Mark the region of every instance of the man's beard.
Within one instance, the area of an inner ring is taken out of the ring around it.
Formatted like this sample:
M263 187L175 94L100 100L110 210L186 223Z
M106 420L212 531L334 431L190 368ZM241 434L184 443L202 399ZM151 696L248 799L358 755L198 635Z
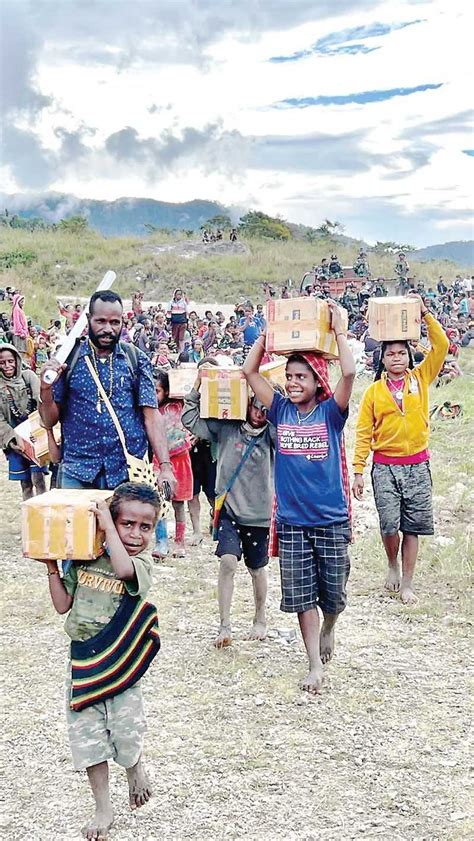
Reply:
M97 337L93 332L89 323L88 333L88 337L94 346L100 350L113 350L119 341L120 339L120 335L115 336L111 336L111 341L103 345L99 344L100 340L103 336Z

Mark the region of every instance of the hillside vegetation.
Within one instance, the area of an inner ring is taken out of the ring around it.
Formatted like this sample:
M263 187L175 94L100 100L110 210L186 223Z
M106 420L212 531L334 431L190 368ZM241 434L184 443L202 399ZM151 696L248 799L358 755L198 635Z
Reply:
M192 299L209 302L232 303L243 298L263 300L261 285L265 281L271 283L278 289L290 276L298 288L303 273L324 257L336 251L343 265L352 265L358 249L333 236L312 242L292 239L288 241L265 240L254 237L245 240L245 253L235 253L223 243L212 254L203 253L192 258L181 256L173 249L166 251L154 251L161 246L177 246L184 241L182 235L156 233L143 239L118 237L105 238L87 228L83 231L67 230L26 231L22 229L3 227L0 231L0 285L20 288L27 298L26 312L41 323L55 313L55 296L87 296L92 292L107 269L111 268L117 272L116 290L127 297L135 288L143 288L146 299L165 300L176 286L183 286ZM412 273L431 286L442 273L446 279L452 279L460 269L453 262L435 261L425 264L419 263L409 255ZM373 274L393 277L394 255L371 253L369 257Z

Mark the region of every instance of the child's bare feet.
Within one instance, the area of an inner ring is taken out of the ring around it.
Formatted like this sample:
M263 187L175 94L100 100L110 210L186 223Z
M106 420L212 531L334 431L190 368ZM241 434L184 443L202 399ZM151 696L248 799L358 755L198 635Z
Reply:
M194 533L191 538L189 542L191 546L196 546L201 545L203 541L203 537L201 533Z
M247 633L245 638L248 640L257 640L261 641L267 638L267 627L265 623L255 621L252 626L249 632Z
M94 817L91 821L82 828L82 834L87 841L105 841L108 837L108 831L112 825L113 821L113 811L106 807L97 807Z
M184 543L179 542L175 542L174 548L172 553L174 557L181 558L186 556L186 552L185 548Z
M214 646L219 649L230 646L232 642L231 627L226 625L221 625L218 636L214 641Z
M140 758L134 767L126 769L129 787L129 796L130 808L134 810L144 805L148 802L152 795L152 791L150 783Z
M305 691L309 692L311 694L318 694L321 690L324 679L324 674L322 664L311 669L307 676L300 682L300 688Z
M406 584L402 582L400 589L400 598L403 604L410 606L416 605L419 601L412 588L411 584Z
M390 592L398 592L400 589L400 569L398 565L396 566L389 566L387 575L386 579L384 583L384 588Z
M333 623L329 628L324 621L320 633L320 655L322 663L325 664L331 660L334 653L335 643L335 628Z

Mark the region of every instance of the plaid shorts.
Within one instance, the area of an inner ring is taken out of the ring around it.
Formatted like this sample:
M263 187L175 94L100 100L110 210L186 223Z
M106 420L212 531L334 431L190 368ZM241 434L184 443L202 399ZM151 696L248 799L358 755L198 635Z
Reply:
M388 535L397 534L399 530L403 533L418 535L430 535L434 534L432 495L432 483L429 461L417 464L409 465L396 465L374 464L372 468L372 482L376 507L379 517L381 534Z
M348 550L351 534L349 523L345 523L322 527L309 528L277 523L282 595L281 610L287 612L303 612L319 606L324 613L337 614L343 611L347 603L346 586L350 570Z

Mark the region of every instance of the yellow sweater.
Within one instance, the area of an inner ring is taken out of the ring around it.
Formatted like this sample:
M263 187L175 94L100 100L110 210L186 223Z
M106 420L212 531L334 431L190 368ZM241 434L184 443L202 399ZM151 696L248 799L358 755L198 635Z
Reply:
M371 450L383 453L388 456L406 456L413 455L427 448L429 436L429 403L428 388L440 371L448 349L449 343L443 328L432 315L426 314L425 320L431 345L431 350L419 366L406 372L403 392L402 411L398 406L386 383L386 373L382 374L382 378L369 386L363 395L356 426L356 439L353 465L355 473L362 473Z

